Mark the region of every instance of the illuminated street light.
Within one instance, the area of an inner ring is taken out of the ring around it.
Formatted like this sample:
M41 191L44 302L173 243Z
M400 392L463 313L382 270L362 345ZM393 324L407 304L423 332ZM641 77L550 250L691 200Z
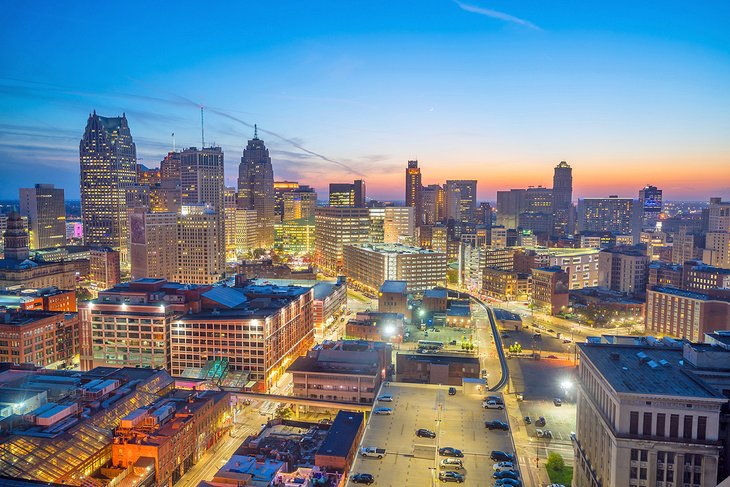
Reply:
M561 382L561 388L562 388L567 391L567 390L571 389L573 384L569 381L567 380L565 380Z
M396 330L394 325L386 325L383 329L383 334L386 336L392 336L394 335Z

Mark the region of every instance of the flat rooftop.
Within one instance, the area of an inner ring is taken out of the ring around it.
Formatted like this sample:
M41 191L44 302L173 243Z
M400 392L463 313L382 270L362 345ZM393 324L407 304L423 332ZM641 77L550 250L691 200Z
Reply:
M443 255L443 253L428 249L400 244L390 243L363 243L351 245L354 247L379 253L392 254L439 254Z
M397 294L407 294L407 281L397 280L387 280L383 282L380 288L380 293Z
M353 444L357 437L357 434L364 420L364 413L360 412L348 411L340 410L335 418L322 444L317 452L318 455L346 457L351 449Z
M423 292L423 298L442 299L446 299L448 295L448 290L443 288L437 288L435 289L430 289Z
M726 399L723 395L708 386L692 375L692 368L683 358L683 349L660 348L640 345L617 345L597 343L582 343L578 345L583 355L605 378L616 392L628 394L642 394L688 398L719 399Z

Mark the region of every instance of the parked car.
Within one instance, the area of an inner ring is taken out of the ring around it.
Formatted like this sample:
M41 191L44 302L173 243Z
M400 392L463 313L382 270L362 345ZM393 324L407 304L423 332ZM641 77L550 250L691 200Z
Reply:
M490 455L490 459L496 462L510 462L514 463L515 459L515 455L499 451L492 451Z
M529 425L530 424L532 423L531 417L529 416L525 416L524 419L525 423Z
M386 454L386 450L382 448L372 447L362 447L361 450L361 457L376 457L381 460Z
M502 479L498 479L495 483L495 487L522 487L522 482L518 479L504 478Z
M497 471L507 470L511 470L515 467L514 466L512 462L504 461L503 462L499 462L494 464L493 466L493 470L499 472Z
M510 338L510 335L506 333L503 333L501 336L503 339Z
M432 438L430 439L436 438L436 433L430 430L421 428L416 431L416 435L417 437L428 438Z
M535 422L535 426L538 427L543 427L546 425L546 421L544 417L540 416Z
M502 398L503 397L491 395L493 396L487 396L485 399L485 401L495 401L497 404L504 405L504 403Z
M551 430L548 430L536 429L536 436L539 438L553 438L553 436Z
M520 473L515 470L502 470L493 473L493 478L498 479L503 479L508 478L513 479L517 479L519 478L519 474Z
M392 402L393 400L393 396L390 394L383 394L377 398L378 401L387 402Z
M551 329L546 330L550 333L554 333L556 332L552 329Z
M460 483L464 482L464 475L460 473L453 471L444 471L439 473L439 481L444 482L455 482Z
M542 339L541 338L541 334L540 333L537 333L533 334L533 339L538 340Z
M461 459L455 458L445 458L440 461L439 465L441 469L458 470L463 469L463 463Z
M547 358L550 359L556 359L559 358L555 355L548 355Z
M440 456L461 458L464 456L461 450L451 447L443 447L438 450Z
M393 413L393 409L386 407L378 407L373 410L374 415L390 415Z
M448 392L448 394L452 396L455 395L456 395L457 391L455 387L449 387Z
M330 425L332 424L332 420L324 418L326 419L320 419L319 423L325 425Z
M485 427L490 430L495 430L493 429L508 431L509 427L507 423L499 420L495 420L493 421L489 421L485 422Z
M374 476L370 474L366 473L358 473L351 476L351 482L359 484L370 484L374 483Z
M554 405L558 407L562 405L562 400L559 398L554 398L553 401Z
M563 343L567 344L568 343L572 343L572 340L567 338L565 338L564 340L563 338Z
M496 401L490 400L482 402L482 407L488 409L500 409L498 410L504 409L504 405L502 404L498 404Z
M456 340L452 340L448 343L453 346L457 345L457 341Z

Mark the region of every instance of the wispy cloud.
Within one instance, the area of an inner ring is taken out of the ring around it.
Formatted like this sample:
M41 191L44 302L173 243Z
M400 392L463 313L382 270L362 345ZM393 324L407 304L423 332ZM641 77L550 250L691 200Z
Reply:
M531 22L506 13L478 6L464 3L457 0L453 0L455 4L459 6L462 10L500 20L524 26L536 30L543 30Z

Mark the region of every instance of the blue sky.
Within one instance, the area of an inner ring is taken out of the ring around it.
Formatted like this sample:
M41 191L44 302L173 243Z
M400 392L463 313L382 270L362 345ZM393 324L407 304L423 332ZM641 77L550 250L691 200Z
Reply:
M705 199L730 193L730 3L546 1L443 1L385 2L227 2L205 6L197 2L13 2L4 6L5 25L0 34L0 169L4 177L0 198L17 198L17 187L51 181L65 188L70 199L78 197L78 142L90 111L110 116L126 112L142 163L154 167L172 145L172 131L179 146L200 145L199 104L206 105L206 142L214 141L225 149L227 183L234 185L241 152L255 122L272 152L276 177L313 184L325 198L326 183L365 176L371 197L402 199L405 161L418 157L427 184L451 178L478 178L480 198L493 200L497 189L550 183L552 165L563 159L574 165L575 196L634 195L646 182L659 185L669 199Z

